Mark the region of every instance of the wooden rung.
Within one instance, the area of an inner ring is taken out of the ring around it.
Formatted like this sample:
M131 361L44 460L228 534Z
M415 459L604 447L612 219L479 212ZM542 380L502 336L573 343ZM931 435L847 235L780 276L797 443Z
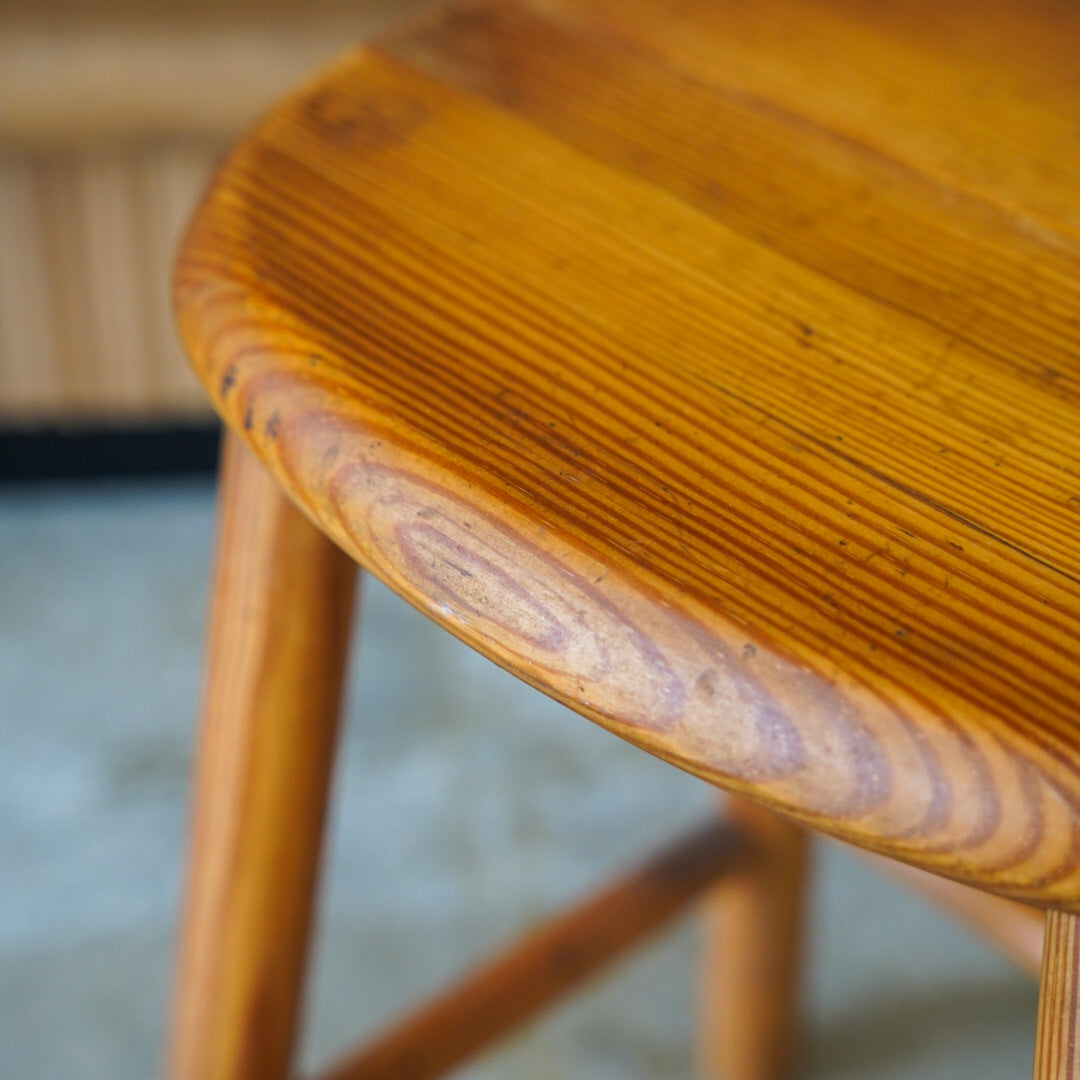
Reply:
M1044 936L1044 911L1030 906L970 887L887 858L866 853L868 860L961 919L1023 969L1037 977L1041 970Z
M658 929L739 864L749 851L748 843L733 825L717 820L698 828L567 912L557 916L420 1007L414 1013L322 1074L318 1080L426 1080L443 1074L570 991L608 963Z

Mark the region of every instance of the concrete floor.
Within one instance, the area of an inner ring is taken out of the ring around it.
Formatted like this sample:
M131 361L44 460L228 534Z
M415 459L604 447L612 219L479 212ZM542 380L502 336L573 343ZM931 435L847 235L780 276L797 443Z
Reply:
M0 492L0 1073L29 1080L145 1080L157 1071L173 946L213 513L208 484L171 484ZM304 1061L320 1062L555 904L569 898L713 804L706 786L636 751L525 687L443 634L374 583L367 590L336 796ZM821 845L814 905L804 1080L1014 1078L1030 1075L1036 986L963 931L831 845ZM484 1080L686 1078L691 1076L695 926L689 920L576 1000L464 1073Z

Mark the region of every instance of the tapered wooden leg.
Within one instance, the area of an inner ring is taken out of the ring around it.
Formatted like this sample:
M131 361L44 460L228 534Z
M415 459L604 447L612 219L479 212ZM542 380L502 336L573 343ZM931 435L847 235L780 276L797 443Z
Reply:
M752 849L743 869L719 886L705 907L706 931L700 1025L700 1073L706 1080L777 1080L790 1074L796 1048L798 979L801 959L810 843L805 830L753 804L731 798L727 812L744 833Z
M355 588L355 565L297 511L246 448L230 435L224 447L218 550L193 811L193 832L167 1075L170 1080L284 1080L290 1068L325 809L335 747L338 711Z
M1059 911L1049 911L1047 915L1041 979L1033 1080L1075 1080L1080 1074L1080 916Z

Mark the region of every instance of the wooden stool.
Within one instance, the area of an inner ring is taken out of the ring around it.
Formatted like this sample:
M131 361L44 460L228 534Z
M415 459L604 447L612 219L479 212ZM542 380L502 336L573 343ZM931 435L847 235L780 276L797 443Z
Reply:
M335 1079L436 1076L714 885L725 915L709 948L703 1074L735 1080L778 1078L789 1068L806 825L904 864L1023 959L1039 949L1027 903L1048 909L1035 1074L1043 1080L1079 1076L1076 984L1080 887L1080 9L1050 2L711 0L495 0L456 7L342 61L271 113L226 162L186 237L175 281L181 331L200 377L230 429L223 470L222 521L187 904L170 1070L172 1080L274 1080L288 1075L351 610L355 560L451 632L534 686L633 743L749 801L527 940L327 1075Z

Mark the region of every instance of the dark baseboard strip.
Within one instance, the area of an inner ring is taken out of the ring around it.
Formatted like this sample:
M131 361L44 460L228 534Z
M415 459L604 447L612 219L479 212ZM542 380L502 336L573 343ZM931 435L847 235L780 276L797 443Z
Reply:
M159 426L111 428L93 428L74 430L43 428L0 432L0 483L12 483L177 476L211 475L216 471L221 429L215 422L191 426Z

